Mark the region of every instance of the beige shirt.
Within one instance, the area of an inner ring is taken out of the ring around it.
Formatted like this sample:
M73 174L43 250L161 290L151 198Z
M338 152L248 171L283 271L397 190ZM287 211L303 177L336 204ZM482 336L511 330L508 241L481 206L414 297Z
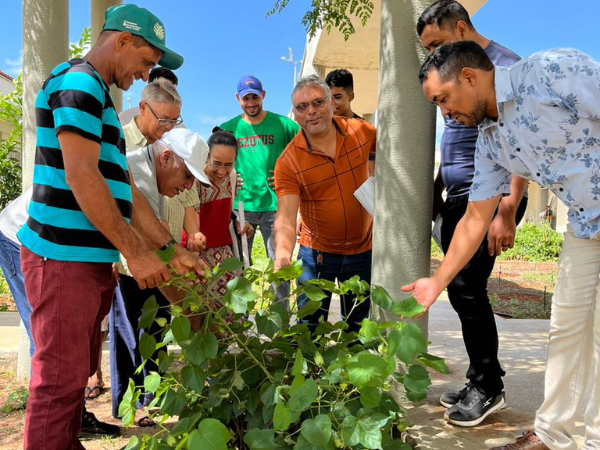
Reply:
M192 189L184 191L175 197L171 198L167 197L163 197L165 214L169 227L170 232L175 240L180 243L182 239L182 233L184 222L185 207L197 207L200 203L197 190ZM139 129L135 121L138 116L136 114L127 125L123 126L127 150L133 150L147 145L147 141Z

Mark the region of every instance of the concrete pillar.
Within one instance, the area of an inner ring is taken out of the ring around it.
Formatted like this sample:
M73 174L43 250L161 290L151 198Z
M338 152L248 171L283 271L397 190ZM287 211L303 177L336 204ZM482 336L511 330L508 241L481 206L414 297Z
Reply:
M23 0L23 69L23 145L22 149L23 190L28 189L32 184L36 137L35 126L35 98L43 83L54 67L68 58L68 0ZM29 340L22 324L18 354L17 379L22 380L28 379L30 375Z
M122 4L122 0L90 0L91 8L91 17L90 21L91 27L91 46L95 44L105 22L105 11L109 8L116 5ZM111 96L117 113L122 112L122 90L114 85L110 87Z
M43 83L54 67L68 58L68 25L69 15L68 0L23 0L23 117L23 190L29 189L32 181L35 146L35 98Z
M425 54L419 42L415 29L416 21L423 10L431 4L434 0L412 0L408 1L382 0L381 5L379 85L375 215L374 220L373 271L372 282L385 288L394 299L403 299L408 296L400 292L400 287L418 278L429 276L432 197L435 136L435 108L424 98L418 78L418 71ZM375 306L371 315L380 320L395 320ZM427 316L416 321L427 336Z

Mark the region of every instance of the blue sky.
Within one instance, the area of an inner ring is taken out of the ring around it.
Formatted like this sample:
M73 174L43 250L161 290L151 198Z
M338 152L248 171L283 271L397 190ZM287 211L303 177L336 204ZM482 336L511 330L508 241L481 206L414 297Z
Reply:
M212 127L238 114L240 109L235 97L236 83L243 74L250 73L260 78L267 93L264 108L285 115L290 107L289 97L293 82L293 66L280 60L280 56L287 56L287 48L292 47L294 58L301 61L305 43L305 32L300 20L311 3L306 0L291 0L283 13L266 18L265 14L275 0L244 2L240 0L220 0L215 2L139 0L138 4L151 10L165 22L168 45L185 56L185 63L177 73L180 79L180 90L184 103L182 113L187 126L207 138ZM510 48L523 56L542 49L567 46L582 49L600 61L600 36L597 23L600 12L600 0L489 0L472 19L479 33ZM3 35L0 56L0 70L15 76L20 71L21 37L21 0L3 0ZM77 40L83 27L89 24L89 0L70 0L70 40ZM135 106L144 83L138 81L124 96L124 106L129 97Z

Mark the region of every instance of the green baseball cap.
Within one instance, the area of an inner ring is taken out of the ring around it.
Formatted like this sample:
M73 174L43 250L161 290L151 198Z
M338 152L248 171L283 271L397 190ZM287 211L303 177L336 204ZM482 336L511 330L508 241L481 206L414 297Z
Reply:
M174 70L178 69L183 63L183 57L165 46L166 36L164 25L161 20L156 16L145 8L141 8L133 4L124 4L111 7L105 11L105 23L102 30L110 30L128 32L141 37L149 43L164 52L159 62L160 65L169 69Z

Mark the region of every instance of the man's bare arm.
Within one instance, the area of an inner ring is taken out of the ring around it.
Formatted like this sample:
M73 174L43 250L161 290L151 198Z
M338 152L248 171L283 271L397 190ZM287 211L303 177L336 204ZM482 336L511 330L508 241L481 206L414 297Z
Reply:
M90 222L123 254L130 263L130 270L142 288L157 286L168 280L169 276L167 269L147 245L123 218L104 178L98 168L100 145L75 133L69 132L61 132L58 137L63 156L66 181L73 193L82 211Z
M408 285L402 287L402 292L411 292L416 301L425 307L424 313L435 301L440 294L454 278L457 274L472 257L481 243L486 233L500 199L500 195L491 199L477 202L469 202L466 213L458 223L448 250L441 264L432 277L420 279Z
M285 266L290 265L292 255L296 240L296 222L300 201L299 195L284 195L278 198L278 203L276 216L274 224L274 231L275 251L276 255L275 262L275 270Z
M504 251L514 246L514 242L516 231L516 213L528 185L528 181L526 179L513 175L511 181L511 195L502 198L498 207L498 213L491 223L488 234L488 250L491 255L499 255Z

